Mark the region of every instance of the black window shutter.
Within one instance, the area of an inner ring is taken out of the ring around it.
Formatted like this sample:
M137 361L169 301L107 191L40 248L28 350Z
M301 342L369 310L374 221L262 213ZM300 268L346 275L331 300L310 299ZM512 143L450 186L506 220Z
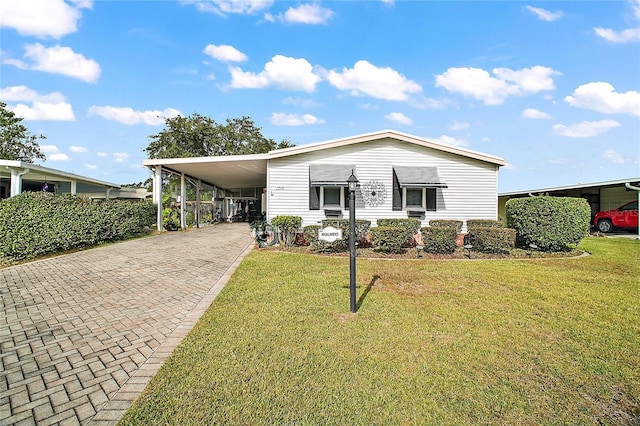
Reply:
M309 189L309 210L319 210L320 206L320 187L316 186L310 186Z
M426 188L426 210L429 211L436 211L437 209L437 189L435 188Z
M393 171L393 178L392 201L392 211L398 211L402 210L402 190L399 184L398 178L397 177L395 171Z

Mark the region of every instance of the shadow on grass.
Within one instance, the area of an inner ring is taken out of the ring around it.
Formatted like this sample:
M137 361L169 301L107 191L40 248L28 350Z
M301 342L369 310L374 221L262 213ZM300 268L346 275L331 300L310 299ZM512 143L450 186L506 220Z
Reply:
M358 299L356 305L356 311L358 311L363 303L366 297L378 279L382 278L378 275L374 275L369 283L363 292Z

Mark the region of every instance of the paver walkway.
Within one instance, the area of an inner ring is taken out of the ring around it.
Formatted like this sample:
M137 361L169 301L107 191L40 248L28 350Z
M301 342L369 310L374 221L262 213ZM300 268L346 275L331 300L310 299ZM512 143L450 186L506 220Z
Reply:
M240 261L254 244L246 222L163 234L37 261L0 270L0 424L92 424L115 424L164 361L210 304Z

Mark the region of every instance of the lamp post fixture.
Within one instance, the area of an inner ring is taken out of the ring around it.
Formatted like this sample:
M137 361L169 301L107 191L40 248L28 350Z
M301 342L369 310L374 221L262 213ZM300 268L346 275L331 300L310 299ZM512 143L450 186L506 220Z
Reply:
M350 260L350 311L355 314L357 309L356 304L356 249L355 212L355 193L358 183L358 179L354 176L353 169L351 175L347 180L349 192L349 238Z

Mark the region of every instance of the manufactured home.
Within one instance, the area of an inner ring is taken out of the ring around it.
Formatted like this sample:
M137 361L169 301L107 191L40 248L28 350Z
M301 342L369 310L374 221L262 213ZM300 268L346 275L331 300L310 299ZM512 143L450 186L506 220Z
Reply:
M186 182L190 181L198 188L209 187L220 204L225 219L240 211L250 209L265 213L267 220L280 215L293 215L302 217L303 226L319 224L324 218L349 218L347 180L352 174L359 180L356 194L356 218L371 220L373 227L379 218L419 218L425 227L433 219L448 219L465 221L469 219L498 219L498 170L506 163L502 158L441 143L437 141L389 130L271 151L267 153L236 156L161 159L146 159L142 163L154 172L154 202L161 200L163 172L181 176L182 223L184 227ZM157 218L161 219L160 205Z

